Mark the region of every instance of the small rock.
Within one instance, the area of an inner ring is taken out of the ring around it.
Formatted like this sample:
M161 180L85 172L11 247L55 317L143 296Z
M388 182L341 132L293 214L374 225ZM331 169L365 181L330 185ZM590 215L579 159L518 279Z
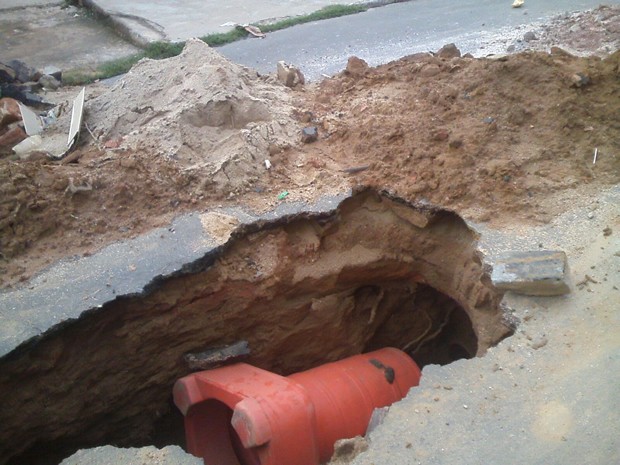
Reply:
M446 129L441 128L443 129L437 129L433 131L432 136L432 140L435 141L444 141L448 139L449 137L449 131Z
M51 90L57 90L61 85L61 83L54 77L50 75L44 75L39 78L38 83L40 86L46 89Z
M0 134L0 147L13 147L21 142L28 137L24 130L20 126L16 124L9 127L7 129L4 133Z
M457 149L463 146L463 140L460 138L455 138L450 140L449 145L450 148Z
M129 169L134 169L137 165L137 161L133 158L122 158L120 162L121 167Z
M12 83L16 81L16 73L13 69L6 65L2 63L0 63L0 83Z
M421 69L420 74L421 76L426 77L432 77L437 75L441 72L441 68L438 65L434 64L428 64Z
M441 58L459 58L461 57L461 53L454 43L444 45L437 53L437 56Z
M360 77L366 74L369 68L369 66L366 61L362 59L355 56L351 56L348 60L345 72L350 75L356 77Z
M21 120L21 113L19 108L18 101L12 98L8 97L0 98L0 127L3 127L11 123L16 122Z
M123 140L121 136L116 138L107 140L104 144L104 148L110 149L114 149L120 147L120 144L121 146Z
M516 48L517 47L513 44L508 47L507 47L506 51L507 53L511 53L515 52Z
M610 227L606 227L603 231L603 236L606 237L611 236L612 232L613 232L611 228Z
M527 31L523 37L523 39L526 43L527 42L538 40L538 38L534 32L532 31Z
M288 87L292 88L296 86L305 84L305 77L297 67L290 65L283 61L279 61L277 64L277 74L278 80Z
M315 142L318 138L318 128L315 126L310 126L302 129L302 142L305 143L310 143Z
M593 219L595 215L594 214L593 212L588 212L587 217L589 219Z
M62 82L62 71L60 68L53 66L47 66L41 71L43 75L46 75L54 77L57 81Z
M499 258L493 268L491 279L496 288L503 290L510 290L520 294L546 296L562 295L571 292L567 282L568 267L566 254L561 251L530 251L528 252L515 252L507 254Z
M577 88L581 88L586 86L590 84L591 80L589 76L583 73L576 73L571 76L571 86Z
M15 71L17 80L23 83L31 82L35 82L41 77L41 73L35 69L27 65L23 62L19 60L11 60L5 64Z

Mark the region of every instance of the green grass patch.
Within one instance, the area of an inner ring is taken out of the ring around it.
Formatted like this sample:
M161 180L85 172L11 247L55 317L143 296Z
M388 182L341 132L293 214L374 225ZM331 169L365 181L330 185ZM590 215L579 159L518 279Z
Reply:
M234 42L238 40L246 38L249 34L244 29L236 28L232 30L224 33L215 33L211 34L201 37L201 39L210 46L213 47L221 46L230 43Z
M171 43L162 41L149 44L143 52L133 55L105 62L94 69L81 69L69 70L63 73L63 83L67 85L81 85L91 83L99 79L104 79L125 73L142 58L163 59L179 55L183 49L185 42L179 42ZM261 31L267 33L289 28L296 25L358 13L366 11L367 7L360 5L331 5L309 14L292 17L273 23L259 25ZM228 32L211 34L201 37L202 41L213 47L225 45L247 37L249 33L241 28L236 28ZM74 3L70 0L67 0L67 3Z
M289 28L296 25L344 16L359 13L366 11L368 8L362 5L330 5L310 14L297 16L289 18L269 24L265 24L260 26L261 31L267 33Z

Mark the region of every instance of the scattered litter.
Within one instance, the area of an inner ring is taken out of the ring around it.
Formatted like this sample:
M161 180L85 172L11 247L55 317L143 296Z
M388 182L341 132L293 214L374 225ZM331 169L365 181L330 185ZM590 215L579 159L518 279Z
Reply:
M265 159L264 163L267 170L269 170L272 166L271 162L269 161L271 160Z
M256 37L261 38L265 38L266 36L257 26L249 25L242 25L243 29L245 30L250 34Z
M524 5L524 0L514 0L513 4L512 2L512 7L515 8L519 8Z
M77 140L78 138L82 121L83 111L85 96L85 87L83 87L81 91L75 99L73 103L72 113L71 118L71 124L68 137L67 148L70 149Z
M594 153L593 161L593 165L596 164L598 152L598 148L595 148Z
M43 129L43 124L41 118L30 109L21 103L18 103L19 107L21 113L25 131L27 135L32 136L39 134Z
M232 22L227 22L222 24L221 23L220 27L237 27L238 25L238 23Z
M286 198L289 194L289 192L287 191L282 191L278 196L278 200L282 200Z

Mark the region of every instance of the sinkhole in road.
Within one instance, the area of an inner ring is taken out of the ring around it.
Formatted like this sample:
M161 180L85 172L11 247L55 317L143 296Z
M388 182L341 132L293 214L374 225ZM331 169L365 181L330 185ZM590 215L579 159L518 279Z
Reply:
M0 416L0 463L56 463L76 450L106 444L124 447L148 445L183 444L182 417L170 401L174 381L190 373L183 355L243 340L248 341L251 352L246 362L285 375L383 347L397 347L409 353L419 365L442 364L479 355L511 333L499 304L502 295L493 288L477 247L477 236L456 213L427 206L416 206L376 191L363 191L349 197L330 213L303 213L238 229L226 244L175 275L155 280L143 294L118 298L53 331L0 360L0 392L8 401Z

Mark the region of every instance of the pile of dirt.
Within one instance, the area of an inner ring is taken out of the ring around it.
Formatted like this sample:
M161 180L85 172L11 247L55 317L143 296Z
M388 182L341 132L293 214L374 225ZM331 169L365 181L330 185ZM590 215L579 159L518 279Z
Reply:
M144 60L139 63L109 91L89 102L89 114L87 121L95 135L110 146L148 152L154 161L163 158L174 160L181 171L199 174L204 177L204 187L227 193L238 191L254 183L265 169L264 161L269 158L269 152L296 144L297 126L292 117L291 99L285 87L260 77L254 72L229 61L199 39L189 40L181 55L162 61Z
M574 202L575 193L594 195L601 185L611 185L620 182L620 127L617 116L620 112L620 51L604 60L597 58L578 58L556 48L550 53L530 52L493 59L443 58L429 54L418 54L372 69L359 65L359 60L350 60L349 69L335 78L323 81L315 94L306 94L301 104L311 111L322 130L323 138L314 148L320 156L336 159L347 166L368 168L355 175L357 183L387 188L401 196L455 209L473 221L524 221L545 222ZM596 165L592 162L595 149L598 154Z
M471 221L501 223L518 221L545 222L574 202L592 202L601 187L620 182L620 79L620 51L606 58L577 58L554 47L552 53L529 52L498 58L479 59L418 54L372 69L357 59L348 72L301 90L289 90L272 77L263 77L230 62L200 42L191 40L181 56L159 61L143 61L111 89L97 86L88 89L85 120L92 137L84 130L80 147L61 162L38 158L28 160L0 159L0 287L13 286L57 259L71 255L91 254L106 244L167 224L177 214L225 205L240 205L258 212L272 209L281 201L303 201L365 185L394 192L401 197L456 210ZM315 143L301 144L301 127L318 126L319 138ZM593 165L594 150L599 154Z

